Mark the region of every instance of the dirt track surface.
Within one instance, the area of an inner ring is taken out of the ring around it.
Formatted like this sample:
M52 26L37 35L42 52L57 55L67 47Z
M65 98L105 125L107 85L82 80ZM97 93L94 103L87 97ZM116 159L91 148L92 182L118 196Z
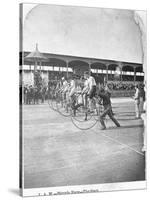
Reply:
M120 99L122 100L113 99L112 102L115 115L121 125L121 128L116 128L112 121L108 119L106 121L107 130L101 131L99 122L91 129L86 131L82 131L76 128L72 123L69 117L63 117L57 112L50 109L47 103L39 105L23 105L23 123L24 127L23 131L24 145L24 184L25 188L45 187L92 184L136 181L145 179L145 157L141 150L143 142L142 134L143 130L143 122L139 119L135 119L134 108L134 102L130 99Z

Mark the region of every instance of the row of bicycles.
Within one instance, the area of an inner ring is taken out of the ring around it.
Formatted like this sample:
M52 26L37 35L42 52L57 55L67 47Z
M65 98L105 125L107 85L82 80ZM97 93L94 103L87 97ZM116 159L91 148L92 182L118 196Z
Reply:
M93 128L99 120L99 117L100 115L103 111L103 106L101 100L98 96L93 97L92 102L94 108L92 112L90 111L89 106L89 98L87 94L83 94L80 92L76 92L69 100L67 93L63 93L62 91L58 90L57 91L53 90L54 91L49 91L48 100L49 107L53 110L57 112L61 115L65 117L69 117L74 125L79 129L82 130L87 130Z

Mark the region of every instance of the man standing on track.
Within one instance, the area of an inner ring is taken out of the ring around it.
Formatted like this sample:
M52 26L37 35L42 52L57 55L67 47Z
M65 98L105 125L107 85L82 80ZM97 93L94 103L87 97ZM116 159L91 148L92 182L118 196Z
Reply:
M139 85L136 85L135 88L136 91L135 92L134 98L135 102L135 107L136 119L139 119L140 117L140 107L139 109L140 101L140 96Z
M99 92L98 90L98 95L103 101L104 110L100 116L100 121L102 128L100 129L105 130L106 128L104 121L104 118L107 114L113 122L114 122L117 127L120 127L120 125L118 121L116 120L112 114L112 109L111 104L110 97L106 91L102 88L100 88Z

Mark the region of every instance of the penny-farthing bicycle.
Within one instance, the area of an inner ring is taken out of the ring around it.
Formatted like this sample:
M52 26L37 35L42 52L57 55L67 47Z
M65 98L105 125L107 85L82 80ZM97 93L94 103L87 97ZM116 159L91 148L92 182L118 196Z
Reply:
M93 103L95 104L95 108L94 112L90 112L89 110L89 106L88 95L85 95L85 99L83 99L83 94L80 92L76 92L72 97L70 102L68 101L68 97L67 93L63 93L63 92L59 90L55 90L51 92L50 93L48 100L50 108L56 111L60 114L65 117L70 117L72 122L74 125L76 127L81 130L88 130L92 128L96 125L99 120L99 117L102 112L103 112L103 108L102 104L97 96L93 98Z
M63 93L65 92L58 91L57 93L57 97L56 102L57 110L62 116L67 117L71 116L72 112L72 110L69 103L68 102L68 96L67 92Z
M49 106L52 110L57 111L56 102L56 96L54 90L49 90L48 93L48 102Z
M94 112L90 112L89 108L88 97L87 95L83 95L83 94L79 93L75 94L75 103L73 111L71 116L71 120L72 122L78 129L83 130L87 130L93 128L96 124L98 120L99 116L99 112L100 106L95 102L95 108ZM93 101L95 101L96 100L94 98ZM84 98L83 100L83 96L84 96Z

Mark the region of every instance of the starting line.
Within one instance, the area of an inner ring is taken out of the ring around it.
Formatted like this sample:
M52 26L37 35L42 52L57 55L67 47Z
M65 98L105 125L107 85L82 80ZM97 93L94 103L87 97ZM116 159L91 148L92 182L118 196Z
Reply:
M108 136L104 133L100 135L102 135L102 136L107 138L112 141L121 145L137 153L143 156L145 156L143 152L142 154L141 152L136 150L128 145L125 144L115 139L113 139L113 138ZM98 133L94 130L91 130L96 133Z

